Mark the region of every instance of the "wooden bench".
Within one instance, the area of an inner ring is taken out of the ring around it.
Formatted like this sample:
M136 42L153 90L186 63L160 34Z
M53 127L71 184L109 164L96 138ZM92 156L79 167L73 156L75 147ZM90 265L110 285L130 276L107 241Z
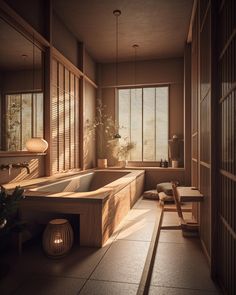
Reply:
M203 196L196 188L190 187L177 187L176 183L172 182L173 197L175 202L175 208L169 208L164 206L166 205L163 205L163 211L173 211L177 212L180 221L179 225L167 226L161 226L161 229L181 229L183 233L183 236L197 236L199 231L199 225L197 221L193 218L189 220L184 218L183 212L191 212L192 210L188 208L189 209L183 209L181 206L181 202L198 202L203 201Z

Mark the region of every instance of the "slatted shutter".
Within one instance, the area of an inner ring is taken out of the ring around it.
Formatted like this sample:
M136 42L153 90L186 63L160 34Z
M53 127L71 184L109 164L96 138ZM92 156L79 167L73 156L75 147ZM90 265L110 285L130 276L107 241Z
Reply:
M225 294L236 294L236 285L235 281L236 275L236 212L236 152L235 148L236 142L236 71L235 63L236 53L236 4L235 0L219 1L217 17L219 35L218 43L219 45L218 49L219 87L218 98L220 126L219 134L220 133L218 145L219 147L219 191L219 199L218 204L219 212L218 251L217 255L218 259L218 267L217 274Z
M57 173L71 169L79 168L78 154L79 154L78 148L79 146L78 130L79 128L78 124L79 106L79 77L72 72L67 66L55 59L53 59L52 74L52 93L51 108L52 130L51 136L52 138L52 173Z

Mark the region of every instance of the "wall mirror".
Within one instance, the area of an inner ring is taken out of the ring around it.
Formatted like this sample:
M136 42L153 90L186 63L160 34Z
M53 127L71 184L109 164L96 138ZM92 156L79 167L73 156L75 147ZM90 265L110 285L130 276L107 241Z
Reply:
M35 44L34 37L28 38L0 17L0 107L1 116L0 127L0 151L21 151L25 150L25 144L28 139L34 137L43 137L44 127L43 111L44 107L43 78L43 51Z

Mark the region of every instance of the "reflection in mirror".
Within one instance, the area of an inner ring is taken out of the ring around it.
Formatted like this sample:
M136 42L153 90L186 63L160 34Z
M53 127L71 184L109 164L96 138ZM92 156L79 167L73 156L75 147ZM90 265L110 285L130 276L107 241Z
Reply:
M0 17L0 103L1 112L0 145L0 151L18 151L25 150L25 144L28 139L34 137L43 137L43 81L42 77L43 69L43 52L35 45L33 40L28 39Z

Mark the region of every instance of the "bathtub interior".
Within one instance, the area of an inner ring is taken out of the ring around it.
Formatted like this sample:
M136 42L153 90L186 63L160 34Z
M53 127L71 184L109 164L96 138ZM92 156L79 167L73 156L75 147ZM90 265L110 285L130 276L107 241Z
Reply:
M56 181L47 185L43 185L36 188L30 189L34 191L47 192L57 193L60 192L87 192L99 189L99 188L103 187L112 182L130 173L131 172L109 171L96 171L90 172L85 174L74 176L69 179L67 179Z

